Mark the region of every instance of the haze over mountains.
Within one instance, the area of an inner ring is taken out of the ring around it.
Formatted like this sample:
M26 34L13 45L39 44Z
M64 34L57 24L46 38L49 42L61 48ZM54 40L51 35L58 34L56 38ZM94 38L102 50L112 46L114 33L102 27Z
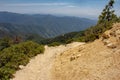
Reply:
M37 14L31 15L27 14L23 14L7 12L0 12L0 34L1 32L0 37L1 37L5 35L18 35L33 34L37 34L46 38L53 37L63 34L75 31L80 31L85 29L91 26L96 24L96 21L94 20L89 19L85 18L72 17L66 16L62 17L50 15Z

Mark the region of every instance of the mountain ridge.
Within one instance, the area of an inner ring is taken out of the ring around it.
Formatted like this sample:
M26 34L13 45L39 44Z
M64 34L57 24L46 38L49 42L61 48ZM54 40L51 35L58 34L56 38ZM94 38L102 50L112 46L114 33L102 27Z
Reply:
M38 14L40 15L36 14L34 15L22 14L18 13L4 12L0 12L0 23L8 23L12 25L14 25L10 28L14 27L18 28L18 33L19 31L21 32L22 30L22 33L28 32L26 33L30 34L28 33L39 34L39 35L47 38L49 37L53 37L58 36L58 35L67 33L75 31L80 31L85 29L96 24L96 21L85 18L71 17L67 16L59 17L52 15L46 15ZM29 31L29 27L31 28ZM88 24L85 24L86 23ZM27 31L24 31L25 30Z

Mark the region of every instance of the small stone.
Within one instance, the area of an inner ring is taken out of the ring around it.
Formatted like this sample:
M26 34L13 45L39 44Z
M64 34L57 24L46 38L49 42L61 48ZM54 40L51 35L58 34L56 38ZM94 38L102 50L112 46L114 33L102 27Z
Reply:
M23 65L19 65L19 68L22 69L25 67Z
M107 39L110 37L110 33L108 32L104 33L102 36L102 40Z
M108 40L103 40L104 45L106 45L110 43L110 41Z
M70 61L76 60L75 59L75 57L73 55L70 59Z
M109 48L113 49L117 47L115 44L111 43L110 43L106 46Z

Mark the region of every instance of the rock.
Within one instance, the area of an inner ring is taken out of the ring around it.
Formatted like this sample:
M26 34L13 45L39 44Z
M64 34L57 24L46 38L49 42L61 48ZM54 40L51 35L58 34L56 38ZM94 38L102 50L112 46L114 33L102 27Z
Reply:
M102 36L102 40L110 38L109 37L109 35L104 33Z
M120 42L120 30L117 30L116 33L116 37L118 42Z
M116 35L120 35L120 30L118 30L120 29L116 30Z
M103 41L104 45L106 45L110 43L110 41L106 39L104 40Z
M81 57L81 54L80 54L75 57L77 58Z
M106 45L108 46L106 47L113 49L117 47L115 44L111 43L110 43Z
M19 68L22 69L25 67L23 65L19 65Z
M115 31L111 31L110 34L110 36L116 37Z
M71 61L75 60L75 56L71 56L70 61Z

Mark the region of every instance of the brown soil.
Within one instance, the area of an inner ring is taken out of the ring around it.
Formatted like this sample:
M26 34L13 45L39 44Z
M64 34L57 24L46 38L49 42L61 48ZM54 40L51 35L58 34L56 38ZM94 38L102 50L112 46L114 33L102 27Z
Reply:
M76 47L62 53L58 56L57 57L54 64L52 68L52 76L53 80L120 80L120 44L119 46L120 40L120 23L118 24L114 24L114 28L106 32L105 35L109 36L109 38L105 39L102 38L91 43L90 43ZM104 40L108 42L110 42L105 44L104 44ZM110 35L112 33L115 35Z

